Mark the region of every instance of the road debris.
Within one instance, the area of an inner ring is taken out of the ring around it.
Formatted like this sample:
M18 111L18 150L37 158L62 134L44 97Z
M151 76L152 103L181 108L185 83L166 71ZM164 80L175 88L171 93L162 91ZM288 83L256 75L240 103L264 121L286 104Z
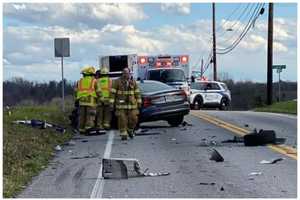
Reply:
M254 129L254 130L252 133L248 134L243 137L245 146L257 146L269 144L282 144L284 143L286 139L284 138L276 138L276 134L274 130L265 130L261 129L258 133L256 129Z
M138 132L140 133L136 133L135 136L141 136L154 135L159 135L162 133L158 132Z
M60 145L57 145L55 148L56 151L61 151L62 149Z
M217 162L223 162L224 160L224 159L218 151L214 149L212 149L212 151L211 155L210 160L213 160Z
M213 181L212 183L200 182L199 185L215 185L215 183Z
M243 143L244 141L243 137L240 137L234 136L234 138L232 139L222 141L222 143Z
M176 138L171 138L171 141L176 141Z
M284 160L284 158L276 158L278 159L269 160L271 161L265 160L260 161L260 164L274 164L280 161Z
M249 125L247 124L243 125L246 127L249 127Z
M183 121L181 125L184 127L185 126L193 126L193 125L185 121Z
M220 191L224 191L224 187L222 186L220 189Z
M65 133L66 129L58 125L51 123L49 123L44 120L39 120L33 119L31 120L17 120L12 122L12 123L17 124L22 124L34 127L34 128L38 128L43 129L51 128L57 131L57 132L64 133Z
M80 142L85 143L89 141L90 140L83 140Z
M143 171L140 166L139 161L135 159L115 158L105 159L106 158L102 159L102 176L106 179L127 179L131 177L144 177L151 176L149 177L162 176L166 176L170 174L169 172L159 172L155 173L151 172L147 172L149 168L147 168Z
M63 144L69 146L74 146L76 143L77 142L70 140L72 141L70 141L66 143Z
M106 130L103 129L91 128L85 131L87 132L85 134L88 136L102 135L106 134Z
M78 156L72 157L69 159L79 159L94 158L99 157L99 154L97 153L90 153L89 155L83 156Z
M262 172L251 172L251 173L247 175L249 176L257 176L262 175Z

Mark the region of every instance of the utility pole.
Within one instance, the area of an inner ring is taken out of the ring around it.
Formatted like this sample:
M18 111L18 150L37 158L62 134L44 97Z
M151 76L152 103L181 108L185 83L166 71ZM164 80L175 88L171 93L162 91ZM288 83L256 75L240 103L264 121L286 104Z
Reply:
M200 78L204 77L203 76L203 57L201 60L201 69L200 74L201 74Z
M271 105L272 103L273 79L273 73L272 69L273 63L273 3L269 3L268 26L268 40L267 59L267 105Z
M213 77L214 81L217 81L217 69L216 54L216 41L215 26L215 3L212 3L212 18L213 16L212 23L212 27L213 31L212 29L213 35Z

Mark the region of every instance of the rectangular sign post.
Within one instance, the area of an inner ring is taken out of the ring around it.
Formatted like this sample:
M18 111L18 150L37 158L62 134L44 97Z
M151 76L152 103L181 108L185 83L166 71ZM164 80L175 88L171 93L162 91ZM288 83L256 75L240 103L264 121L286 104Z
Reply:
M61 61L62 77L62 111L65 112L64 95L64 82L63 65L63 58L65 57L69 57L70 55L70 43L69 38L55 38L54 41L55 57L61 57Z
M276 69L278 74L278 100L280 103L281 93L280 82L281 82L280 78L280 74L284 68L285 69L286 69L286 65L274 65L273 64L272 69Z

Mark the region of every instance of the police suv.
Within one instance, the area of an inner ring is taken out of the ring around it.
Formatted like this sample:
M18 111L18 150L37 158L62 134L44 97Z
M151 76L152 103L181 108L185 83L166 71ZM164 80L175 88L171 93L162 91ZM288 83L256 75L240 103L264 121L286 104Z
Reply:
M221 110L226 110L229 108L231 100L231 94L225 83L214 81L197 81L191 83L191 87L190 98L189 98L191 109L199 109L205 107L209 107L218 108Z

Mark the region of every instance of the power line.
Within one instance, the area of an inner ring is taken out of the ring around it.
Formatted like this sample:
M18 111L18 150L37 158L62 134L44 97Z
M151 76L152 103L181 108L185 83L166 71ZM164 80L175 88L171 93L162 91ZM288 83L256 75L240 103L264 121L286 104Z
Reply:
M216 52L219 54L226 54L233 50L241 41L246 35L250 29L251 27L259 16L260 15L262 14L262 10L264 6L264 4L260 5L257 5L257 6L248 22L243 31L237 39L229 46L225 48L223 48L217 49L224 52Z

